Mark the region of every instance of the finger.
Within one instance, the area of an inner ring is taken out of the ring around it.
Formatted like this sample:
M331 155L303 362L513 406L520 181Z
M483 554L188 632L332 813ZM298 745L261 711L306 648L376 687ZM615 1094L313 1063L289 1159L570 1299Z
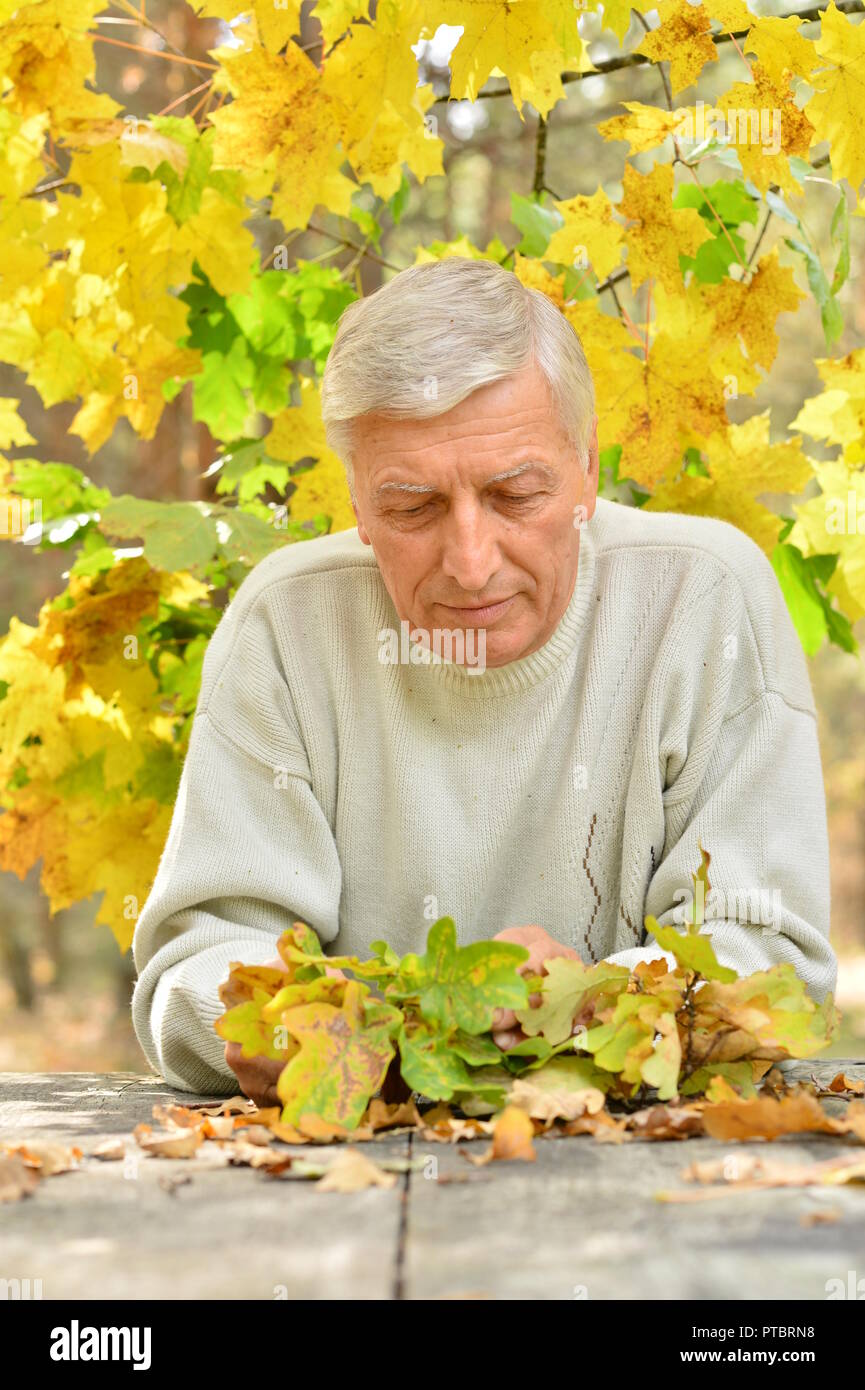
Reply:
M492 1022L492 1031L497 1032L512 1029L517 1026L517 1021L515 1011L511 1009L498 1008L495 1011Z
M521 1028L516 1028L503 1030L493 1033L493 1040L502 1051L507 1051L526 1038Z

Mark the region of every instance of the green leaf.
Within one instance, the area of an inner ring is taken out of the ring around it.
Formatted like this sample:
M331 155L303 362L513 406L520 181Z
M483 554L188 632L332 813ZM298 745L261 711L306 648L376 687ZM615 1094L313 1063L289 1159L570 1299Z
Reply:
M818 255L809 242L788 237L784 241L789 247L804 257L809 285L820 310L826 344L829 348L841 336L844 326L843 313L830 287Z
M804 650L807 655L814 655L826 638L846 651L855 654L859 652L850 621L839 611L833 607L828 597L821 589L829 579L837 561L837 556L824 555L805 557L798 548L787 542L776 544L771 555L771 562Z
M245 392L252 386L255 374L253 363L247 352L246 341L243 337L235 337L228 353L210 352L202 357L202 371L194 377L193 414L195 419L204 421L217 439L232 439L242 434L250 409Z
M130 539L142 538L145 558L155 568L173 572L204 565L214 557L217 547L217 533L214 519L205 513L204 504L179 502L160 503L122 494L111 500L101 513L100 528L105 534Z
M543 257L553 233L564 224L564 218L555 208L545 208L537 196L527 197L511 192L511 220L523 234L522 238L516 249L521 255L539 259Z
M839 190L839 200L832 218L830 233L833 243L839 247L838 259L831 287L831 294L837 294L849 276L850 266L850 244L849 213L845 190L842 186Z
M517 966L529 958L525 947L498 940L483 941L464 947L457 946L455 925L451 917L442 917L429 930L425 955L408 954L402 958L400 973L388 991L388 997L403 998L418 996L422 1017L446 1030L457 1027L473 1035L489 1030L496 1007L519 1009L526 1005L528 997L526 981L517 973Z
M653 916L647 916L645 923L646 929L653 934L662 950L669 951L686 970L697 972L706 979L730 982L737 979L737 972L719 964L714 954L709 934L687 932L683 934L674 925L661 927Z
M398 1033L397 1044L399 1049L401 1075L408 1086L433 1100L449 1100L457 1089L472 1090L471 1076L462 1058L453 1051L444 1035L424 1024L408 1027L404 1025Z

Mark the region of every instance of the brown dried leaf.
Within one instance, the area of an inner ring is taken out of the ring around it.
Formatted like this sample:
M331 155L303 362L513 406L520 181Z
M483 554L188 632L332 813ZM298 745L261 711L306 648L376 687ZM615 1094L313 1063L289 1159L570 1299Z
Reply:
M828 1090L834 1092L851 1092L857 1095L865 1095L865 1081L857 1080L848 1078L843 1072L839 1072L828 1085Z
M397 1174L386 1172L368 1158L359 1149L348 1146L337 1153L325 1176L315 1183L315 1191L355 1192L374 1186L389 1188L394 1187L398 1181Z
M761 1138L772 1140L784 1134L808 1132L838 1132L837 1122L832 1120L813 1096L803 1093L785 1096L778 1100L762 1095L752 1099L726 1102L706 1107L703 1116L705 1132L713 1138L723 1140Z
M530 1117L524 1110L509 1104L500 1113L494 1121L493 1138L490 1156L492 1160L511 1160L536 1161L537 1156L532 1141L534 1134L534 1126Z
M19 1157L3 1153L0 1157L0 1203L14 1201L31 1194L39 1184L39 1170L27 1164Z
M179 1129L172 1132L154 1133L151 1126L147 1124L140 1124L132 1131L139 1146L152 1156L181 1159L193 1157L204 1140L200 1129Z
M679 1106L657 1104L628 1115L625 1120L626 1127L633 1131L635 1137L641 1140L655 1140L686 1139L694 1135L704 1133L704 1107L695 1105Z
M53 1142L29 1139L18 1143L6 1142L0 1146L7 1154L20 1158L27 1166L39 1169L41 1176L46 1177L72 1170L78 1167L78 1162L83 1156L82 1150L76 1146L68 1146Z
M722 1159L692 1164L681 1173L684 1180L703 1184L703 1191L662 1191L654 1193L656 1200L671 1202L690 1202L776 1187L824 1185L836 1185L851 1182L865 1182L865 1159L852 1155L811 1163L788 1163L772 1159L763 1159L751 1154L729 1154Z
M190 1103L186 1108L199 1114L207 1116L220 1116L238 1114L246 1115L255 1113L264 1114L264 1111L258 1112L258 1108L253 1101L242 1095L238 1095L219 1102L206 1102ZM280 1107L274 1107L277 1113L281 1113Z
M89 1156L106 1161L122 1160L125 1156L125 1143L123 1137L112 1137L102 1141L89 1151Z
M421 1123L421 1117L414 1101L410 1099L399 1103L389 1103L375 1096L369 1103L362 1121L373 1131L406 1126L414 1127Z
M604 1093L595 1087L586 1087L581 1090L568 1090L563 1088L554 1090L544 1089L531 1081L520 1078L514 1080L508 1095L509 1106L517 1107L533 1118L545 1121L558 1119L573 1120L585 1114L596 1114L604 1108L605 1100Z
M200 1129L208 1123L208 1118L203 1116L187 1107L175 1104L154 1104L152 1111L153 1119L159 1122L165 1129L170 1131L177 1130Z
M585 1115L564 1124L560 1132L567 1136L579 1135L585 1133L590 1134L598 1142L620 1143L632 1141L634 1135L627 1132L626 1122L624 1118L611 1116L607 1111L603 1110L594 1115Z

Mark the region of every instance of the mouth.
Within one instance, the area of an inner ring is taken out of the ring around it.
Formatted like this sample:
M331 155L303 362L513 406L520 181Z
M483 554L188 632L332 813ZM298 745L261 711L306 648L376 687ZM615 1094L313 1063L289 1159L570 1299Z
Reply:
M513 595L505 599L489 604L479 606L459 607L443 604L439 605L456 616L460 623L465 626L485 626L504 615L516 599L517 595Z

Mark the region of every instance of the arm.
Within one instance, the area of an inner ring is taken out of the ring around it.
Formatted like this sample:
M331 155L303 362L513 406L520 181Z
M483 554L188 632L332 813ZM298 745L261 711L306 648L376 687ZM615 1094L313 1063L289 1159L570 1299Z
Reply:
M745 975L789 961L818 1002L836 985L837 963L829 941L830 913L829 856L824 789L813 700L802 650L769 562L743 537L737 538L749 567L745 583L726 581L706 595L685 628L675 632L671 653L659 656L659 683L663 682L656 731L660 779L648 802L663 817L664 849L645 890L644 915L653 914L662 925L681 922L692 897L692 874L700 863L698 840L711 854L705 920L719 961ZM610 959L629 966L663 954L647 935L645 944L617 952ZM640 827L633 825L625 853L635 861Z
M829 877L826 814L817 735L813 715L789 706L781 695L766 691L758 701L724 721L698 793L666 805L670 847L649 884L644 909L663 925L677 922L692 896L691 874L699 864L698 839L712 856L708 874L711 890L705 901L705 920L719 962L747 975L789 961L818 1001L835 988L837 963L829 941ZM663 953L648 945L621 952L610 958L628 966Z
M227 977L232 959L260 965L273 959L280 933L299 919L314 927L324 945L337 936L341 871L335 843L325 815L312 790L309 766L267 622L260 606L229 625L224 618L208 647L199 701L169 833L152 889L136 925L132 949L138 974L132 1004L134 1030L149 1061L177 1089L218 1093L236 1092L238 1084L212 1023L224 1011L217 988Z

